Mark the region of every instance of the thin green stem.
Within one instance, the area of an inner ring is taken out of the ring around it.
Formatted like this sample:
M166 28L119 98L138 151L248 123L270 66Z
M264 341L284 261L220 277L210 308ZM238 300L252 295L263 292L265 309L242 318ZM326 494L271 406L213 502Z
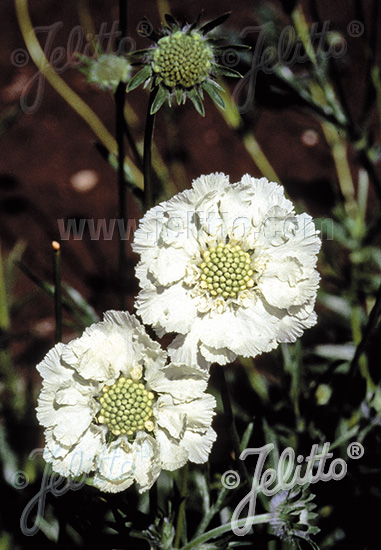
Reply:
M291 15L292 20L298 36L302 43L308 57L312 65L316 79L324 94L327 104L331 109L337 121L346 128L348 122L346 116L337 100L335 92L325 75L323 75L311 40L310 31L301 5L297 4Z
M62 288L61 265L61 261L60 244L54 240L52 243L53 250L54 268L54 292L55 314L55 321L56 325L55 334L55 339L56 343L62 341Z
M197 548L200 545L209 540L220 536L232 530L233 527L238 528L246 526L249 522L252 525L256 525L266 523L270 521L272 517L272 513L267 513L256 516L249 516L245 518L223 525L211 530L196 538L191 541L180 549L183 550L189 550Z
M183 530L185 524L186 512L186 501L188 493L189 466L187 462L182 469L182 475L181 498L181 502L179 508L177 519L176 532L174 543L174 548L179 548L180 542L182 538Z
M212 505L201 521L194 535L195 537L200 536L205 530L208 526L213 517L218 513L222 506L227 494L231 490L224 487L222 487L219 492L217 499L214 505Z
M155 114L151 114L151 108L157 93L158 88L151 90L148 105L144 138L143 164L144 186L144 206L146 211L150 209L153 205L152 173L152 143L154 126Z

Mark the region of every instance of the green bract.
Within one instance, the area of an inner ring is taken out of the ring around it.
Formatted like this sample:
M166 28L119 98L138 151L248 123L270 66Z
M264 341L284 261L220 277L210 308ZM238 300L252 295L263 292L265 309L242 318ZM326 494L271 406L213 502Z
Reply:
M167 99L170 106L174 95L178 105L185 103L187 96L191 99L197 111L203 116L205 112L203 104L205 90L208 94L219 107L225 109L225 103L220 93L224 89L215 79L220 75L236 77L242 76L236 71L217 62L227 48L233 49L238 47L222 45L208 34L226 20L229 14L225 14L199 27L199 18L191 25L180 25L172 16L167 14L165 18L166 23L160 33L151 32L144 34L156 42L154 47L136 52L134 56L144 67L132 78L127 87L127 91L133 90L141 84L151 84L151 93L155 94L150 110L151 114L156 113ZM147 24L147 28L151 29L151 25Z

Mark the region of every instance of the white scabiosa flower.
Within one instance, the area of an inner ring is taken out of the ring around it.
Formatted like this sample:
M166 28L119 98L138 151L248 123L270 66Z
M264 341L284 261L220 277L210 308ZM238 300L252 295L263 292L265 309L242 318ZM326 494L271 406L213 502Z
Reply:
M142 288L136 300L137 311L145 323L152 324L159 335L172 332L179 333L168 348L174 362L190 364L198 363L206 368L213 362L224 364L235 359L237 355L252 356L269 351L282 342L292 342L302 335L303 331L317 323L314 308L319 279L316 269L317 256L321 243L311 217L307 214L296 214L292 204L285 196L282 187L264 178L258 179L245 175L240 182L231 185L227 176L221 173L196 178L191 189L178 194L147 212L135 234L133 248L141 257L136 272Z
M141 492L148 490L156 480L162 469L175 470L189 461L200 463L206 462L216 435L210 424L214 414L215 401L212 396L204 393L207 385L207 376L195 367L166 365L167 355L156 342L152 341L135 317L123 312L110 311L105 314L103 321L92 325L78 338L66 345L59 343L46 356L37 368L43 379L43 386L38 400L37 417L45 429L46 445L44 451L45 460L51 463L54 471L64 476L79 476L87 474L94 485L103 491L120 492L136 482Z

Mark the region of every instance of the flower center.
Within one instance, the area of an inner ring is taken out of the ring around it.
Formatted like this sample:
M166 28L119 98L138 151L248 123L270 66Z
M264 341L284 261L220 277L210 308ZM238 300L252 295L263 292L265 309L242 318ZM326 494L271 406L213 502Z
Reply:
M158 42L158 46L153 57L153 70L161 76L165 85L170 87L179 86L188 88L200 83L208 76L213 55L211 48L205 42L201 34L194 32L191 34L185 34L181 31L178 31L173 34L162 38Z
M249 253L245 251L238 245L234 245L219 243L217 247L211 247L202 253L204 261L200 264L201 274L201 288L207 290L212 297L221 296L226 299L229 298L236 298L239 292L254 287L254 282L253 278L254 272L251 267L252 259Z
M154 394L146 389L144 384L122 376L111 386L103 386L102 395L99 400L101 407L98 417L98 422L106 425L114 436L124 435L122 434L132 435L139 430L153 431L154 426L152 421L153 411L152 407L154 398Z

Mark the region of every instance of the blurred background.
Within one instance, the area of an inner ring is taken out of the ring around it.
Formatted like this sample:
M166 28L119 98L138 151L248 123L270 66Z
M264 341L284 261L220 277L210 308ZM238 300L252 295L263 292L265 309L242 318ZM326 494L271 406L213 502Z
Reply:
M379 311L381 162L380 135L381 113L379 3L375 0L309 0L299 3L300 10L295 13L296 2L227 0L217 2L140 0L128 2L128 33L132 50L148 47L151 42L140 34L145 16L154 29L159 28L165 12L192 23L201 11L205 22L231 10L230 18L217 32L229 42L250 45L251 51L224 61L245 75L241 81L226 78L228 111L222 112L206 97L206 117L198 116L190 101L180 107L163 107L156 116L154 163L164 197L189 187L193 178L216 171L228 174L233 183L247 173L281 182L298 209L309 212L322 224L323 248L319 263L322 283L317 306L319 325L307 332L299 344L238 365L228 373L242 429L252 417L264 416L283 444L309 445L314 437L344 442L343 454L347 444L346 433L364 439L371 432L369 463L360 465L340 487L321 488L322 548L346 548L354 540L356 548L370 548L369 508L380 507L379 428ZM109 221L118 217L117 171L99 154L99 137L38 70L25 46L12 0L0 4L0 354L0 460L2 464L1 493L0 548L28 548L37 542L44 548L57 547L57 530L53 519L33 538L21 534L18 520L27 502L39 490L43 463L27 459L31 450L43 446L43 438L34 413L40 382L35 366L55 343L52 240L61 243L62 278L71 297L65 310L64 341L69 341L106 310L120 307L120 289L117 271L119 232L94 240L86 227L81 239L63 237L68 220L92 219ZM87 41L102 34L104 48L115 49L119 2L91 0L30 2L30 14L38 39L60 78L89 106L111 134L115 134L115 108L113 95L87 84L74 53L86 53ZM278 47L282 30L288 25L302 32L304 24L315 29L315 56L306 59L304 42L298 63L283 58L276 69L268 68L263 52L268 47ZM140 87L127 95L127 120L141 152L149 91ZM127 254L127 308L131 313L138 286L133 273L137 258L131 251L131 235L125 242ZM82 534L63 547L113 547ZM128 190L127 213L132 229L141 215L140 206ZM211 460L221 473L231 459L222 457L222 443L216 444ZM215 423L223 441L223 422L217 419ZM359 344L364 355L354 356ZM277 430L280 415L284 426ZM136 170L136 182L143 182ZM127 156L134 157L126 145Z

